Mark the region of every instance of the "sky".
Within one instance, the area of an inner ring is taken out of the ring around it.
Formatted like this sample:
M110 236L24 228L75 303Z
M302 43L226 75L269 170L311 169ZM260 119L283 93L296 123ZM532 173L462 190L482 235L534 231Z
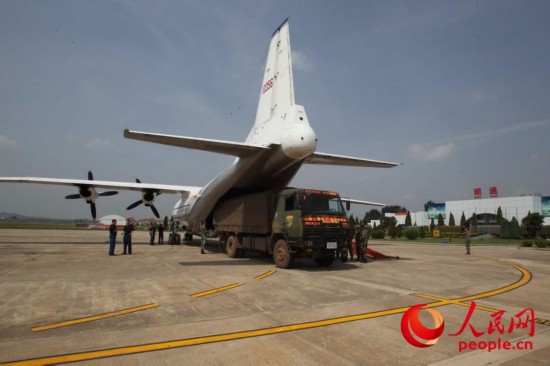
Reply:
M303 166L290 185L338 191L343 196L401 206L419 212L427 201L441 202L473 198L473 188L480 187L485 198L494 185L502 197L536 193L550 196L550 46L550 1L344 1L139 1L1 0L0 5L0 177L22 176L85 179L90 169L97 180L132 181L137 177L143 182L203 186L233 161L234 157L125 139L124 129L244 142L254 122L269 40L275 29L289 16L296 103L304 106L309 120L318 137L318 151L404 163L392 169L341 167L313 165ZM0 184L0 212L60 218L90 218L85 201L63 199L77 189L33 184ZM100 197L96 203L99 217L112 213L139 218L152 216L150 209L141 206L128 213L124 207L141 198L138 192L123 192L113 197ZM169 215L177 197L163 194L155 202L162 216ZM355 206L351 211L360 216L373 207Z

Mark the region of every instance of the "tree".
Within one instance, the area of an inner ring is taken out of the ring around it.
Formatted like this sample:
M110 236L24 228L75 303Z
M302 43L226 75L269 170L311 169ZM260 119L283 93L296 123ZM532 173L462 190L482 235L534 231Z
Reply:
M393 213L404 212L409 211L404 207L398 206L394 205L396 206L386 206L382 208L381 213L383 215L386 213Z
M356 220L353 215L354 214L350 214L349 217L349 222L351 226L351 227L355 227L356 221Z
M363 220L366 224L367 223L374 220L381 220L382 216L383 216L381 212L379 210L375 209L371 209L371 210L365 213Z
M518 220L514 217L512 217L512 220L510 224L510 235L512 239L521 239L521 229Z
M477 223L477 217L476 213L473 213L471 219L470 225L471 227L471 231L472 231L476 232L477 230L478 221Z
M463 210L460 221L460 226L464 228L466 225L466 221L464 212Z
M408 210L407 213L405 221L405 226L412 226L412 222L410 213Z
M526 217L522 219L522 225L528 233L531 238L535 237L537 232L541 229L543 225L544 219L541 214L537 213L529 213Z
M450 213L449 220L449 224L447 225L451 226L455 226L455 221L454 217L452 213Z
M441 227L445 226L444 221L443 215L440 213L437 218L438 222L437 226Z
M500 238L505 239L510 239L511 237L511 223L507 220L503 218L501 219L500 228Z
M430 231L432 231L433 232L435 228L435 225L434 220L435 219L431 218L430 227Z
M502 210L500 206L499 206L497 211L497 215L495 216L497 216L496 221L497 219L497 225L500 225L502 221L503 217Z
M397 228L397 220L394 218L396 217L388 217L386 221L388 230L388 234L390 237L390 238L394 239L399 236L399 231Z

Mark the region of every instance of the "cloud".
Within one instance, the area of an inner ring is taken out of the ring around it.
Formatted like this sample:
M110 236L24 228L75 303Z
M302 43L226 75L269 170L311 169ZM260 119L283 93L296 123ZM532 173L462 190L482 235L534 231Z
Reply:
M415 144L409 147L408 152L408 156L413 159L421 161L436 162L442 160L448 156L454 151L456 147L454 143L447 143L430 147L419 144Z
M17 146L17 142L5 136L1 135L0 136L0 149L9 149L14 148Z
M466 95L467 98L475 103L481 103L485 102L494 101L498 99L499 98L495 95L479 91L475 91Z
M106 147L110 146L110 142L107 140L99 138L95 138L91 140L86 144L86 147L92 150L99 150Z
M313 69L313 64L308 60L307 56L303 53L302 52L293 50L291 53L293 67L298 70L307 71L309 71Z

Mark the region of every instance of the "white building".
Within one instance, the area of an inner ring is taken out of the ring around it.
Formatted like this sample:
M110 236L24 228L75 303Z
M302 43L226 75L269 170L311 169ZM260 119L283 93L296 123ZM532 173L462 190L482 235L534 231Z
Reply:
M420 211L418 212L411 212L410 214L411 218L411 222L413 226L430 226L430 219L428 219L428 213L424 211ZM384 217L393 217L397 220L397 225L405 225L406 216L406 212L404 213L385 213ZM373 227L374 225L379 226L380 224L380 220L372 220L367 224Z
M460 224L460 219L463 212L467 220L475 213L478 217L481 215L492 217L496 217L499 207L502 212L502 216L509 221L514 217L521 223L521 220L530 213L542 213L542 197L538 196L519 196L517 197L506 197L479 199L456 201L449 201L445 202L445 222L447 225L451 213L453 214L456 224ZM550 217L545 217L545 225L550 225Z
M109 226L111 223L113 219L117 220L117 226L122 226L126 225L126 218L123 217L118 215L108 215L98 219L98 223L104 225Z
M539 195L523 195L525 196L493 198L464 200L458 201L447 201L443 204L436 204L428 211L411 212L411 224L417 226L430 226L432 216L436 225L439 212L444 215L445 226L449 224L449 219L452 212L455 221L455 225L460 225L462 213L468 221L474 213L477 215L478 223L483 224L486 217L492 225L496 223L496 218L499 207L501 209L503 218L511 221L514 216L519 222L530 213L541 213L544 218L544 225L550 225L550 197L542 197ZM397 221L397 225L405 225L406 213L385 213L385 217L395 217ZM368 223L372 226L380 224L380 220L374 220Z

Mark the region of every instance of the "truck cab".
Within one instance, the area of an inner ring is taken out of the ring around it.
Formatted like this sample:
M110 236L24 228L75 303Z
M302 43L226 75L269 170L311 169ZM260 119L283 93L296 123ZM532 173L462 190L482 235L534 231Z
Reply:
M348 232L350 228L344 207L338 194L334 192L321 190L288 188L280 191L277 202L275 216L273 220L273 252L275 263L279 266L288 267L295 257L311 257L321 266L329 266L333 262L336 252L346 250L347 246ZM286 248L281 244L277 246L279 239L286 242ZM287 266L286 261L291 261Z

